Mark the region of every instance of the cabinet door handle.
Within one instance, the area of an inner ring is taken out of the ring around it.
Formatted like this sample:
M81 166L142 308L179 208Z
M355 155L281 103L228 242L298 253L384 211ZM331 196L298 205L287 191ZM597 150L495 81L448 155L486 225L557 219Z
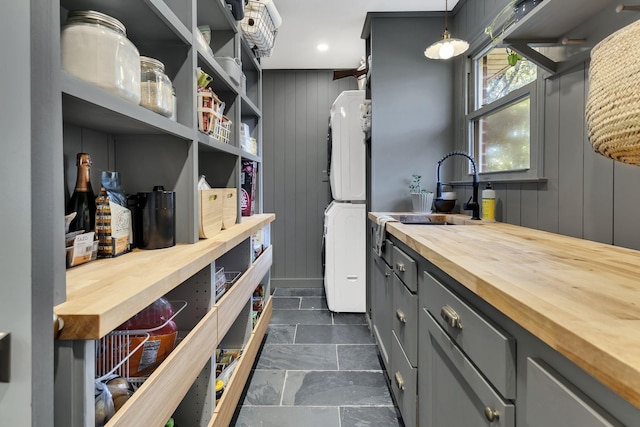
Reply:
M395 381L398 388L400 390L404 391L405 387L405 384L400 372L396 372L394 376L395 377Z
M406 324L406 317L404 313L399 309L397 310L396 311L396 316L399 321L404 324Z
M450 327L458 329L462 329L462 325L460 316L457 313L452 307L446 305L441 308L441 313L440 311L441 316Z
M396 265L397 270L400 272L405 272L406 270L404 263L400 262L397 262Z
M384 275L386 276L384 277L390 277L391 274L390 273L385 271Z
M500 413L496 410L492 409L492 408L487 406L485 409L485 415L486 419L490 422L493 422L499 419Z

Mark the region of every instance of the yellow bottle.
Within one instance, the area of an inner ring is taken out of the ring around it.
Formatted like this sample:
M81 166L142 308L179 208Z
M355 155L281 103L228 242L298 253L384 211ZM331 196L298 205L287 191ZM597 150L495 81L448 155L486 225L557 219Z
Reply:
M482 191L482 213L481 217L483 221L491 222L495 221L495 209L496 199L495 190L492 190L491 183L487 183L487 187Z

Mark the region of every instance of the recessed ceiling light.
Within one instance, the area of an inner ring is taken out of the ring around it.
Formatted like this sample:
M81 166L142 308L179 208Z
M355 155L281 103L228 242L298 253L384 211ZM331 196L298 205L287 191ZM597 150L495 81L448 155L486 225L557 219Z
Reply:
M330 48L329 47L328 45L324 43L321 43L317 45L317 49L322 52L325 51L326 51Z

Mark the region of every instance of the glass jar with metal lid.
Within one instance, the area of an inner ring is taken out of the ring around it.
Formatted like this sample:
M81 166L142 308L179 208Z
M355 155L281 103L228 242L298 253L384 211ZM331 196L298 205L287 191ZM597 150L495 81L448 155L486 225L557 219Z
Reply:
M61 68L79 78L97 85L115 94L138 104L140 100L140 56L136 47L126 36L126 28L120 21L110 16L96 11L89 10L85 11L72 11L68 13L66 23L61 32Z
M163 72L165 68L163 63L153 58L141 56L140 60L141 72L140 80L141 90L141 98L140 105L146 108L168 117L172 116L174 110L173 101L173 88L172 83L168 76Z

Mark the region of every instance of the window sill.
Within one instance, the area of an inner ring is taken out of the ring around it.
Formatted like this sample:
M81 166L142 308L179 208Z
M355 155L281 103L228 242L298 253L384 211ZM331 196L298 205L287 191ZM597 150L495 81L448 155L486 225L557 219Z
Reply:
M531 178L517 178L505 179L507 178L499 179L484 179L480 178L479 184L488 183L496 184L519 183L543 183L547 182L547 177ZM447 183L443 183L443 185L448 185L454 187L459 187L472 185L472 180L463 180L459 181L452 181Z

